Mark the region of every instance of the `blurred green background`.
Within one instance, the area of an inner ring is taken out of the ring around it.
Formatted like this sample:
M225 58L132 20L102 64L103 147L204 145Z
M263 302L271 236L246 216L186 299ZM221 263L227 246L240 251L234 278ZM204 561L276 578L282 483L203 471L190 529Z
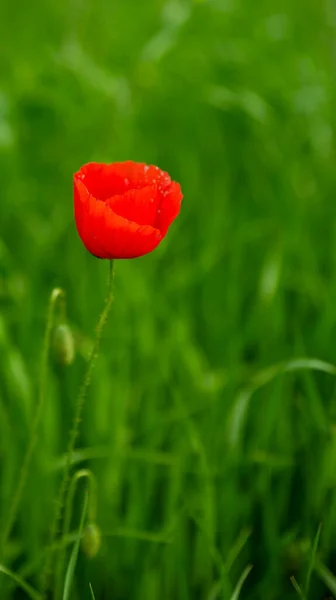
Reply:
M0 529L4 530L31 428L36 403L48 299L55 285L64 288L67 298L67 318L76 338L76 362L63 369L50 359L46 403L35 454L13 532L2 554L2 563L38 589L74 404L106 291L108 263L89 256L78 237L73 220L72 174L84 163L94 160L109 162L130 159L157 164L182 184L184 199L181 213L161 246L146 258L116 263L115 300L87 398L74 469L89 468L97 478L98 502L97 522L103 539L99 553L91 560L80 551L71 598L89 599L89 581L98 600L271 600L300 597L289 579L294 575L306 599L322 599L336 594L336 428L335 359L336 309L336 149L336 10L334 1L162 0L36 0L20 7L7 0L0 7L0 180ZM9 577L2 576L1 600L29 598ZM85 488L79 484L71 530L78 530Z

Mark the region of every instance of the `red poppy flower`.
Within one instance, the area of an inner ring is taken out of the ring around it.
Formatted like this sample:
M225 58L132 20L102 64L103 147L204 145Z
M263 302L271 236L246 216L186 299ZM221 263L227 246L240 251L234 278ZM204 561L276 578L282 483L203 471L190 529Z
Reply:
M97 257L110 259L139 257L153 251L165 236L169 227L180 211L182 196L180 185L172 180L168 174L157 167L131 161L119 163L106 164L90 163L83 166L74 176L74 204L76 225L80 237L88 251Z

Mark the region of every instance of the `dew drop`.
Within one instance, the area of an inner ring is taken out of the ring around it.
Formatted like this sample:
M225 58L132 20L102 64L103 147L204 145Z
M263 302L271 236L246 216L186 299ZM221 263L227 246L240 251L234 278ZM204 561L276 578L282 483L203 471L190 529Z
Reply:
M144 173L147 173L149 169L149 166L147 165L145 165L144 169Z
M128 186L129 184L129 180L130 179L126 178L124 180L125 185Z

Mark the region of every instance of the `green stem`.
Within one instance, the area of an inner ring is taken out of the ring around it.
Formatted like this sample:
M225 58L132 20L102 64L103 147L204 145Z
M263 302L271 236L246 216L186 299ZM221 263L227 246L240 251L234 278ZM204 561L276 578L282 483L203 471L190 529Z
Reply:
M108 290L107 296L104 308L100 316L96 329L96 333L92 349L90 353L84 378L76 402L73 423L70 433L65 465L56 505L55 513L51 528L50 537L50 542L46 552L46 560L44 570L42 574L42 592L45 597L51 573L53 554L52 548L60 527L60 523L66 494L69 484L71 467L75 446L78 436L87 390L90 384L95 361L98 355L99 347L103 328L107 320L113 299L113 261L110 261L110 266Z
M87 469L81 469L74 474L69 485L65 509L61 539L61 545L58 562L56 566L55 585L55 597L60 599L62 586L62 577L64 569L66 538L69 533L73 509L73 502L78 481L83 478L87 479L89 483L88 508L88 518L89 522L95 522L96 516L96 508L97 502L96 498L97 492L97 487L95 478L92 472Z
M28 445L21 468L15 492L11 504L9 513L2 536L1 545L1 554L4 554L6 545L16 519L23 492L28 475L31 462L38 437L38 430L44 407L46 395L46 390L49 352L51 343L51 339L54 322L54 316L56 303L60 299L64 300L64 292L59 288L55 288L52 292L50 297L45 334L41 361L39 393L38 400L31 429ZM63 303L62 308L63 313L65 308Z

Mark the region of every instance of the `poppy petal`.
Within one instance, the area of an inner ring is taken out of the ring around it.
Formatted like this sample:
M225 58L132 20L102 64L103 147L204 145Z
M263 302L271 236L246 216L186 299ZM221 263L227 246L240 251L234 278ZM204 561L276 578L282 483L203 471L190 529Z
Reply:
M160 230L163 235L165 235L170 225L178 215L180 211L182 199L183 198L180 185L173 181L169 187L162 191L160 202L157 212L157 216L154 225L156 227Z
M122 195L116 195L107 200L106 203L115 213L140 225L153 225L156 219L158 207L160 199L158 193L157 184L145 187L141 189L132 189Z
M139 225L116 214L110 209L106 209L105 214L104 247L107 258L135 258L146 254L155 249L160 242L162 238L159 230L148 225Z
M104 225L104 219L105 207L104 203L90 196L84 184L80 181L75 181L75 216L77 224L78 232L87 249L95 256L103 258L104 256L104 251L101 240L101 232Z

